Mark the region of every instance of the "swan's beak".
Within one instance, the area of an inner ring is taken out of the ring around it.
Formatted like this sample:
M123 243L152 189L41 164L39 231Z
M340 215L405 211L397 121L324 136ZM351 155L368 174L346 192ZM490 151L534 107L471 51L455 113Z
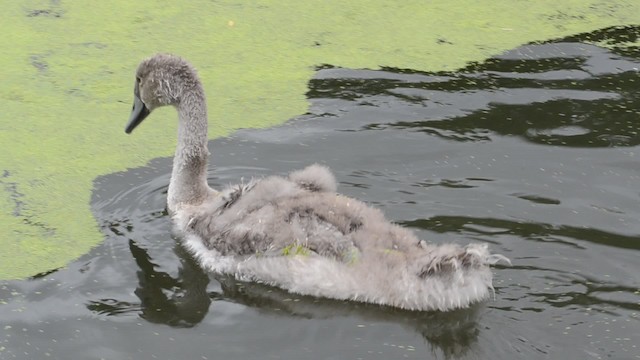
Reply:
M140 99L138 95L134 95L134 101L132 111L128 122L124 131L128 134L132 132L145 118L149 115L150 111Z

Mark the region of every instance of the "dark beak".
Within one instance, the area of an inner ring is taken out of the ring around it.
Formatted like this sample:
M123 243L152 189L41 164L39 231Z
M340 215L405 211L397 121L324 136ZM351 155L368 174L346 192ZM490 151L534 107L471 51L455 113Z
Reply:
M128 122L125 129L125 133L129 134L149 115L150 111L140 99L137 93L134 97L134 101L132 111Z

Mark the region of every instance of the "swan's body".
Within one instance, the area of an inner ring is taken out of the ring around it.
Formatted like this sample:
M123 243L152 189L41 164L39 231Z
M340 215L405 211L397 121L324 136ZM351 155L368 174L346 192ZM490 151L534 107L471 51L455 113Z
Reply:
M178 141L167 200L170 213L184 244L204 268L218 273L231 274L240 279L267 283L299 294L360 301L416 310L448 310L467 306L487 297L492 289L492 275L488 265L507 258L500 255L490 255L485 244L473 244L462 247L451 244L435 246L420 240L409 231L386 220L380 211L367 206L359 201L337 194L335 178L325 166L313 165L284 177L272 176L218 192L207 186L207 118L204 92L194 69L184 60L176 56L160 54L145 60L138 67L133 111L125 132L130 133L154 108L164 105L175 105L179 114Z

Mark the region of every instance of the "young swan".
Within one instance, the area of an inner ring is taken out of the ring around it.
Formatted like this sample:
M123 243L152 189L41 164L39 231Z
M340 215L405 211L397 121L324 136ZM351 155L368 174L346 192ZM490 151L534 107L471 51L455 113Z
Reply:
M487 244L472 244L462 247L454 244L432 245L416 238L413 233L388 221L379 210L367 206L361 202L336 193L336 180L328 168L316 164L283 177L273 176L228 188L218 193L207 185L207 115L204 91L194 68L178 56L158 54L141 62L137 69L132 112L125 131L130 134L157 106L172 105L177 109L179 116L178 139L168 193L168 208L185 247L196 257L203 268L219 273L230 274L241 280L267 283L299 294L385 305L413 310L448 310L465 307L488 297L492 288L492 276L489 266L501 260L509 262L505 256L488 253Z

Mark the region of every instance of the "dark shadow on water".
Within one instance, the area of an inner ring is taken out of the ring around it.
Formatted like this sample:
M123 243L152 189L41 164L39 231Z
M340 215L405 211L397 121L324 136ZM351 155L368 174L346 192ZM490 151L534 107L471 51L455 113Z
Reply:
M593 42L605 44L612 49L612 52L625 56L640 58L640 47L636 46L628 46L628 44L637 43L640 38L640 26L636 25L630 25L626 26L615 26L589 32L568 36L562 39L561 41L568 42L574 42L578 43L583 42Z
M54 269L39 273L29 277L29 280L36 280L44 278L56 272L62 268L57 268L55 269Z
M399 222L400 225L428 230L440 233L465 233L489 235L503 234L514 235L524 239L547 242L555 242L578 248L584 249L584 245L579 243L583 241L632 250L640 250L640 243L637 236L629 236L607 232L598 229L567 226L556 226L549 224L536 223L490 218L481 218L441 216L435 216L428 219L417 219ZM479 224L484 230L472 227Z
M358 106L380 108L394 107L399 114L407 113L407 119L387 122L373 122L363 126L362 130L406 129L454 141L473 142L491 141L492 137L499 135L517 136L536 144L575 147L637 146L640 142L640 117L634 109L640 108L640 94L637 90L640 83L640 74L638 61L625 56L637 55L635 48L616 47L615 44L637 39L640 27L615 27L592 33L578 35L552 42L528 45L508 52L482 63L474 63L459 71L434 73L388 68L375 79L371 71L355 71L324 66L310 83L309 98L336 99L352 102ZM605 41L623 56L576 40ZM425 114L424 119L420 119L421 112Z

